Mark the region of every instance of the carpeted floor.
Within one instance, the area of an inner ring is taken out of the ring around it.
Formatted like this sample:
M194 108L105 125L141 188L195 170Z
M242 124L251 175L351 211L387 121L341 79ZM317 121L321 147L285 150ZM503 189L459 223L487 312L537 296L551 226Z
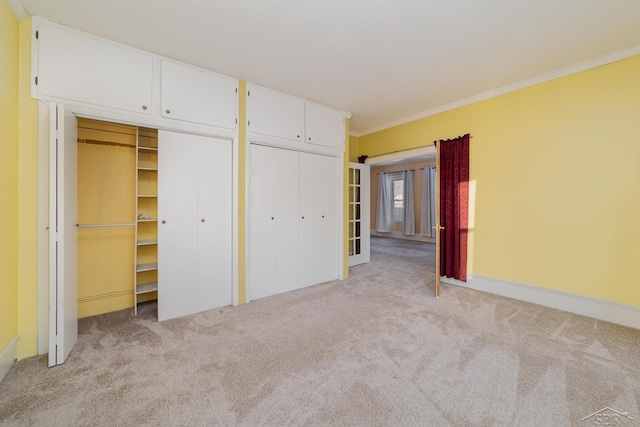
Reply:
M0 385L0 425L40 426L211 425L276 426L318 425L353 426L430 426L465 425L534 426L597 425L596 417L581 419L606 407L628 414L618 416L619 425L638 425L640 418L640 331L531 304L444 284L441 299L434 298L433 245L374 237L371 263L351 268L350 278L259 300L237 307L228 307L160 323L155 320L155 305L147 305L136 319L129 310L80 320L78 343L64 366L46 368L46 356L19 361Z

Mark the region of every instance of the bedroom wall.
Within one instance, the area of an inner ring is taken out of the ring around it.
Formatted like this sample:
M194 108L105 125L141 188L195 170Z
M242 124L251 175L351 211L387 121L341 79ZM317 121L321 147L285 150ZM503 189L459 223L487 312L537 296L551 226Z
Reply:
M14 14L5 1L0 1L0 207L0 224L2 224L2 238L0 238L0 352L2 352L18 333L18 226L18 148L19 144L18 121L18 82L19 24Z
M470 185L471 191L469 255L468 271L481 275L639 306L640 295L634 284L640 234L640 223L637 219L640 208L640 81L640 55L632 57L360 137L359 152L372 156L429 145L433 141L470 133Z

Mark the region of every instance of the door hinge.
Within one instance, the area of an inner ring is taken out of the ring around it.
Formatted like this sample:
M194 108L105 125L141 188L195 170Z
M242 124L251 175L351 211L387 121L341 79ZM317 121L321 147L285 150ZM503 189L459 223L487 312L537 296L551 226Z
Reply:
M39 39L39 31L36 31L35 34L35 38L38 39Z
M238 89L236 86L235 91L236 95L238 93Z
M250 96L250 91L248 91L248 95L246 96Z
M250 121L248 121L248 126L250 126Z
M38 85L38 78L36 75L35 80L35 85Z
M238 119L236 117L235 122L236 125L238 123Z

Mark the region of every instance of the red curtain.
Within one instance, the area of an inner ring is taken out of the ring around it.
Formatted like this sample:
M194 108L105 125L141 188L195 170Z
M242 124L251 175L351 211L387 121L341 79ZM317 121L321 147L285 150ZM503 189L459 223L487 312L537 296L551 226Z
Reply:
M441 232L441 249L440 270L442 275L466 282L467 258L469 181L469 134L450 140L440 140L440 209L441 225L445 227Z

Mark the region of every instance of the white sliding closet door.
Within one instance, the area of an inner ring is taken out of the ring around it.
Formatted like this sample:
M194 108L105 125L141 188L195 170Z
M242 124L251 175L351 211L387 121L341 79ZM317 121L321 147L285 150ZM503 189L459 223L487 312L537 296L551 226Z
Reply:
M158 227L158 320L165 320L231 304L232 281L231 276L231 229L232 225L231 210L232 196L231 155L231 142L208 137L164 131L158 131L158 214L160 223Z
M49 347L48 366L63 364L76 343L78 334L78 298L77 294L78 252L78 234L77 175L78 171L77 148L77 121L74 115L63 105L50 104L50 171L49 181L50 185L49 198L49 287Z
M337 216L338 208L338 159L330 157L305 153L300 153L300 288L337 279L338 275L338 220Z
M251 173L250 178L249 228L250 256L250 300L298 289L299 259L298 247L299 227L299 152L254 145L251 145L250 160Z

